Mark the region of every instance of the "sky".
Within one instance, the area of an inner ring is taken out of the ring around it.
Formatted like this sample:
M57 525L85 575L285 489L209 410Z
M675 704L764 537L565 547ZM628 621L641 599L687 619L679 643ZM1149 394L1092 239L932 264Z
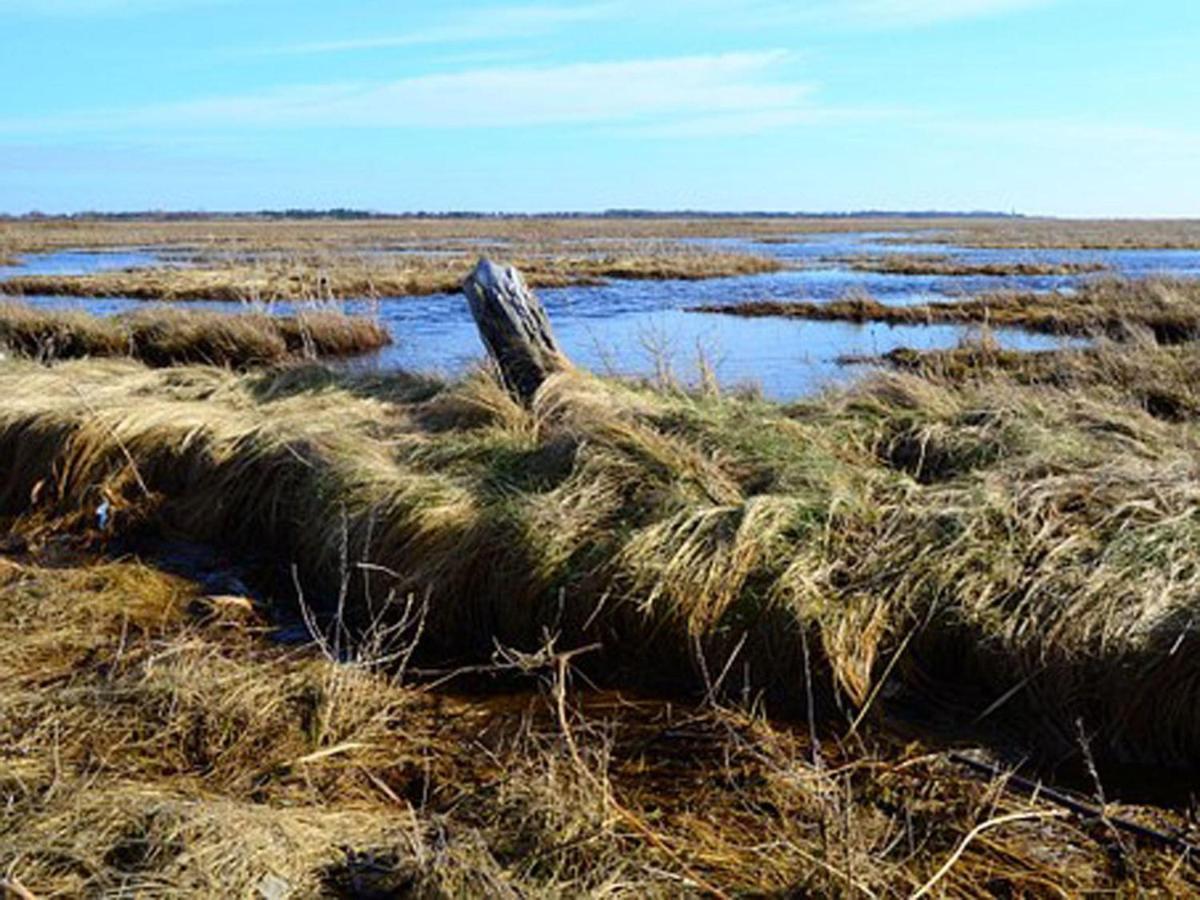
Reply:
M1193 0L640 0L413 2L298 0L0 0L0 211L235 210L348 207L384 211L588 211L612 208L807 211L878 209L994 210L1065 216L1200 216L1200 2Z

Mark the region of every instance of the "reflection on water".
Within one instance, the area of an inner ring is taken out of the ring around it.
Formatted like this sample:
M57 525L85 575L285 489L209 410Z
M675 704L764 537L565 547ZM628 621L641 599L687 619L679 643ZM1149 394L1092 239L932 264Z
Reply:
M980 277L890 275L850 270L832 260L861 254L938 253L968 262L1061 262L1104 263L1115 275L1138 277L1157 275L1200 277L1200 251L1150 250L1091 251L1075 250L981 250L934 244L892 244L888 233L807 235L793 243L765 244L736 239L707 239L694 242L717 249L772 254L794 266L782 272L699 281L615 281L605 286L550 289L539 291L564 350L581 365L602 372L627 375L651 375L668 364L683 381L695 380L701 354L725 384L757 383L768 396L783 399L800 396L855 376L863 368L839 366L835 358L844 355L878 355L900 346L924 349L952 347L970 333L962 326L897 326L774 319L752 319L682 312L687 306L769 299L832 299L853 290L866 290L885 303L909 304L999 289L1048 290L1072 287L1088 276ZM465 301L456 294L343 304L349 312L379 315L394 335L395 345L354 363L355 367L418 369L453 375L474 364L483 353ZM155 254L141 250L112 253L71 252L30 257L22 269L0 269L0 277L19 272L60 274L156 263ZM118 299L26 298L41 306L84 308L104 315L140 306L137 301ZM1065 341L1006 329L995 334L1005 346L1022 349L1053 348ZM241 303L190 303L196 308L240 310ZM290 314L303 306L276 302L271 311Z

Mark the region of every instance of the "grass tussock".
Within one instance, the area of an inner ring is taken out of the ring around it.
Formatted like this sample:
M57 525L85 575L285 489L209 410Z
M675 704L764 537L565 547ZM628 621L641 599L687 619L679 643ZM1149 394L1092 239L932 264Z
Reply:
M1073 292L1031 293L1014 292L992 293L958 301L946 301L907 306L888 305L868 296L854 296L822 303L769 301L695 307L692 311L752 317L782 317L824 321L876 322L894 325L958 324L1012 327L1047 334L1128 339L1139 331L1149 332L1159 344L1175 344L1200 338L1200 281L1183 280L1105 281L1085 283Z
M388 330L374 319L331 311L314 311L295 316L275 316L264 313L216 313L158 307L109 317L95 316L84 312L44 310L13 302L0 304L0 345L19 355L45 362L86 357L130 357L157 367L196 363L240 368L317 358L354 356L376 350L392 342Z
M1102 342L1090 347L1028 352L1005 349L986 333L953 349L927 351L899 348L878 357L847 357L841 361L848 364L877 364L952 384L985 383L1000 376L1024 385L1083 391L1098 396L1136 402L1155 418L1182 423L1200 416L1200 386L1193 375L1200 366L1200 353L1194 343L1172 346L1162 346L1142 341L1134 352Z
M1065 276L1100 272L1109 268L1101 263L1049 262L1019 261L1007 262L974 262L943 255L896 254L884 257L858 257L846 261L851 269L892 275L986 277L1027 276Z
M67 363L49 371L15 362L0 369L0 450L11 463L0 486L0 510L36 523L93 525L104 502L109 533L168 528L196 539L258 549L291 566L311 603L363 612L373 592L429 599L419 657L428 661L487 659L498 644L531 653L553 633L565 647L599 644L591 669L614 683L692 689L724 670L723 691L764 699L780 711L803 711L809 686L825 710L950 710L959 726L992 727L1050 763L1079 757L1078 721L1100 760L1191 767L1200 749L1195 703L1198 477L1194 419L1155 417L1133 386L1139 377L1158 378L1150 364L1106 392L1005 377L955 383L903 372L879 377L857 390L789 408L747 399L656 393L565 372L548 381L527 411L482 375L449 386L403 376L371 381L306 370L245 376L209 369L152 371L127 362Z
M262 613L244 598L207 596L194 584L132 562L99 562L52 542L34 556L0 557L0 883L15 896L382 896L603 897L774 895L905 897L925 888L940 897L1082 894L1104 890L1181 895L1197 890L1195 871L1175 850L1117 835L1104 823L1004 789L1003 779L977 778L934 750L858 737L853 747L715 705L692 706L578 689L570 667L552 650L518 660L527 680L521 693L470 698L408 688L363 656L335 663L312 648L287 648L265 641ZM1160 829L1188 827L1181 815L1110 804L1106 813Z
M475 260L470 254L453 253L441 255L404 254L399 256L329 255L314 257L257 257L219 262L209 261L190 266L157 267L97 272L84 275L19 275L0 281L0 292L12 295L83 296L118 296L141 300L181 301L192 300L249 301L312 300L410 296L457 292ZM708 252L682 246L660 245L582 253L577 250L518 257L517 262L531 287L554 287L601 284L607 279L700 279L772 272L783 267L778 260L747 254Z

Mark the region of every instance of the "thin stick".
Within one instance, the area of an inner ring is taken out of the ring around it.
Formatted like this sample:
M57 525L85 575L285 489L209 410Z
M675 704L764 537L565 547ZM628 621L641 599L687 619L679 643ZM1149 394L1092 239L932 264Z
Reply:
M568 669L572 657L579 655L581 651L573 651L556 656L557 676L554 688L558 721L572 759L581 774L601 792L607 804L623 819L641 833L680 867L684 875L697 886L715 897L726 898L728 894L710 883L697 873L652 829L633 813L623 807L614 797L608 784L602 781L592 772L583 759L570 729L566 706L566 688Z
M1015 813L997 817L981 823L970 831L956 849L930 880L911 896L911 900L916 900L928 894L937 883L944 878L958 861L972 841L985 831L1017 821L1062 817L1068 814L1061 810Z
M1180 837L1160 831L1127 819L1106 815L1101 808L1074 798L1063 792L987 763L981 762L959 753L951 753L948 758L953 762L965 766L994 779L1002 779L1006 790L1016 790L1028 795L1043 799L1085 818L1107 821L1112 826L1132 834L1182 851L1190 857L1200 859L1200 847Z

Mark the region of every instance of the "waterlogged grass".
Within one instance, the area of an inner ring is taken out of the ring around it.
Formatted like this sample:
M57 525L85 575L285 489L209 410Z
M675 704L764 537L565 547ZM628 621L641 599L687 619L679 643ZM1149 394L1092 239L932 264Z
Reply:
M92 357L128 356L155 366L200 363L239 368L318 358L351 356L375 350L392 342L387 329L373 319L329 310L308 312L297 316L274 316L263 313L226 314L157 307L104 318L81 312L44 310L14 302L0 304L0 345L19 355L43 361Z
M763 699L779 713L802 714L810 685L820 708L948 710L963 729L983 723L1047 761L1079 755L1075 722L1084 722L1097 759L1191 767L1200 748L1200 725L1194 720L1196 548L1200 533L1195 422L1184 412L1167 419L1146 406L1143 379L1162 380L1154 365L1128 364L1129 378L1098 392L1082 384L1027 383L1005 376L955 381L911 374L882 375L859 389L788 407L751 400L653 391L565 372L546 383L531 410L520 407L484 375L447 385L406 375L367 381L311 369L243 376L212 369L151 370L126 362L65 363L48 370L12 361L0 371L0 449L11 464L0 487L0 509L45 528L92 523L102 501L114 533L161 529L270 554L297 577L312 602L329 610L340 594L361 619L367 590L429 599L419 656L433 662L488 660L498 644L532 653L552 634L566 647L597 644L588 669L610 683L689 691L724 670L723 691Z
M1200 336L1200 280L1107 280L1085 283L1073 292L1030 293L1004 292L985 294L959 301L943 301L907 306L888 305L868 296L852 296L823 303L769 301L698 306L691 311L751 317L782 317L824 321L875 322L896 325L950 324L985 325L1016 328L1055 335L1127 339L1143 331L1160 343L1169 344L1194 340Z
M342 254L313 257L269 257L217 262L209 261L181 267L158 267L96 272L84 275L19 275L0 282L0 292L11 295L118 296L142 300L182 301L191 300L260 301L409 296L457 292L476 259L462 252L448 255L359 256ZM756 255L706 252L684 246L648 245L586 253L575 252L518 257L517 261L528 283L535 287L602 284L607 279L699 279L770 272L783 268L779 261Z
M998 277L1015 276L1062 276L1094 273L1106 270L1107 266L1100 263L1046 262L1017 261L1005 262L973 262L942 255L920 255L898 254L884 257L856 257L848 259L846 263L851 269L892 275L969 277L978 276Z

